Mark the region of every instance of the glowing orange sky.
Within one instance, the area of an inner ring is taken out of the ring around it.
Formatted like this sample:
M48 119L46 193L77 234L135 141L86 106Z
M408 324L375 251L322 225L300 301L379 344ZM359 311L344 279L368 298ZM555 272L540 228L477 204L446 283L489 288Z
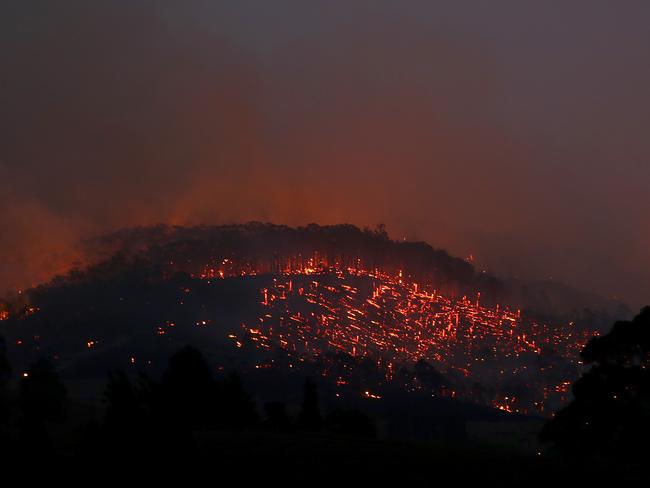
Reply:
M383 221L393 237L421 238L461 256L473 253L482 267L533 279L553 277L602 293L641 302L650 294L650 274L647 185L650 175L650 143L645 132L650 122L648 4L631 1L624 7L593 1L588 8L521 5L513 1L476 3L473 9L427 2L250 2L226 6L197 0L188 2L117 3L102 7L78 0L63 7L10 2L0 22L0 53L7 68L0 94L0 215L1 287L31 284L78 257L74 246L80 237L124 226L155 223L222 223L257 220L291 224L347 222L372 226Z

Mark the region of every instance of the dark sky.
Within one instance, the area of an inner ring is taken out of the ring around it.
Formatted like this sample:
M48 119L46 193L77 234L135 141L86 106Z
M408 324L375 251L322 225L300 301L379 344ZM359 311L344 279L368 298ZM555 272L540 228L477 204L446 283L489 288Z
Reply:
M123 226L154 223L221 223L255 220L292 224L345 222L373 226L382 221L395 238L424 239L461 257L473 252L480 267L532 279L555 278L593 291L638 302L650 302L650 136L650 4L647 0L603 1L337 1L333 0L289 1L29 1L19 0L0 3L0 288L35 282L77 257L74 244L80 237Z

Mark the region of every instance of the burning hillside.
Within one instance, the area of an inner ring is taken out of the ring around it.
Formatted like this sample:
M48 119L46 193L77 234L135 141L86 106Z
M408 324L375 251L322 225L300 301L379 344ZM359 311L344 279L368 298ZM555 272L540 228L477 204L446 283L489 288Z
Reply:
M295 229L256 225L203 230L203 239L196 239L196 230L156 231L156 240L142 230L110 239L119 241L120 254L85 271L78 271L23 294L2 312L3 332L12 342L17 365L37 355L48 355L71 373L82 368L86 374L104 374L107 368L155 368L163 352L186 342L198 342L207 348L216 369L232 363L251 371L308 368L331 383L336 396L361 396L378 401L387 387L439 396L462 398L511 412L548 414L567 400L569 386L580 372L579 352L595 331L566 321L542 321L497 298L503 289L497 280L474 272L472 266L424 244L396 243L379 231L361 231L347 226Z
M401 273L390 275L379 270L307 268L289 271L273 279L271 286L260 289L261 314L254 323L243 323L241 333L231 335L234 345L239 348L244 344L271 351L278 346L300 361L321 358L332 352L372 361L386 383L396 382L406 389L427 389L433 395L454 396L458 395L508 411L543 413L566 401L570 383L578 372L580 351L593 332L577 329L573 323L550 325L522 317L521 311L499 306L485 307L480 304L480 293L471 299L467 297L455 299L440 293L429 285L413 282ZM450 377L434 385L423 385L403 375L403 367L424 361ZM338 385L345 385L354 373L353 369L345 370L334 364L324 366L322 374L326 376L333 372ZM272 367L271 362L256 367Z

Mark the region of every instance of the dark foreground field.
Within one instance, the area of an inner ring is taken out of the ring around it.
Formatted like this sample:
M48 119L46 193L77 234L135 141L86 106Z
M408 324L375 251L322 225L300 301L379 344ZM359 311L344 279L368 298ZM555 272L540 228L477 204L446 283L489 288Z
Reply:
M560 483L627 482L645 479L638 467L614 466L593 461L569 463L553 454L525 454L509 448L477 444L451 445L394 442L314 433L230 432L196 432L189 438L179 439L175 445L136 454L123 452L115 445L109 453L104 446L87 447L76 453L56 453L45 458L12 456L6 457L8 467L17 468L27 476L47 474L53 480L92 479L105 481L112 478L125 479L171 480L180 477L189 485L208 482L215 485L232 486L247 482L293 485L310 485L358 483L363 485L393 483L398 485L435 486L463 483L480 483L486 486L552 486Z

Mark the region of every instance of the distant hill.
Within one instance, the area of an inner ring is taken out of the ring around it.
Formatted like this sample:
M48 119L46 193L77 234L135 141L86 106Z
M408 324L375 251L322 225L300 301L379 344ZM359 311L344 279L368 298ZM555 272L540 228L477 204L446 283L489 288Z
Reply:
M163 225L125 229L87 241L86 246L91 254L105 258L118 252L128 256L139 255L167 269L199 274L204 266L227 258L244 266L248 264L259 270L276 272L290 260L294 260L294 265L307 264L308 259L316 259L322 264L342 267L362 265L368 269L379 268L389 271L401 270L415 279L429 282L456 294L487 288L495 296L502 292L500 282L475 271L472 265L424 242L402 242L391 240L382 226L374 230L363 229L347 224L322 226L315 224L295 228L265 223L252 222L247 224L218 226L176 227Z
M266 223L253 222L245 224L214 226L183 227L162 225L126 229L87 240L85 244L88 253L96 262L106 259L118 252L128 256L139 255L166 268L198 274L205 265L224 257L244 262L276 272L284 258L302 256L305 261L318 255L324 262L355 266L360 262L368 268L376 267L392 271L401 270L415 280L430 283L453 296L481 294L485 304L510 304L544 320L557 320L590 323L600 330L609 327L613 320L631 316L631 309L622 302L580 290L557 281L534 282L528 283L477 271L472 264L424 242L392 241L383 226L373 229L364 229L348 224L322 226L314 224L296 228Z
M291 227L250 222L242 225L187 227L162 226L127 229L86 241L97 264L72 271L10 299L0 308L0 334L8 338L10 357L19 372L41 355L54 359L65 378L83 381L102 379L108 370L117 368L158 374L171 352L188 343L201 347L214 367L259 376L273 371L274 392L289 372L329 379L331 392L368 399L381 398L388 390L464 399L510 412L545 413L566 401L571 381L579 375L578 353L588 338L626 311L620 305L556 284L528 284L506 281L476 271L471 264L423 242L400 242L391 240L383 227L371 230L348 225Z

